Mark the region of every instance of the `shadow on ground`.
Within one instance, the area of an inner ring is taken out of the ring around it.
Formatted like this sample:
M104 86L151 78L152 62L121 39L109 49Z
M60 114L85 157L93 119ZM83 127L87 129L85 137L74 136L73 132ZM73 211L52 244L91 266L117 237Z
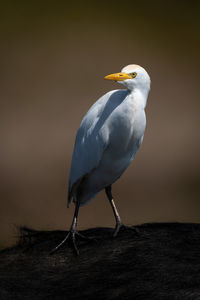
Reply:
M155 223L138 226L139 234L129 230L122 230L117 238L112 238L112 228L97 228L81 231L87 236L96 237L97 242L78 241L80 256L75 256L70 245L66 245L53 255L48 254L67 234L63 231L36 231L25 228L21 228L21 239L18 246L0 251L0 299L79 299L135 299L188 299L200 299L200 224L166 223Z

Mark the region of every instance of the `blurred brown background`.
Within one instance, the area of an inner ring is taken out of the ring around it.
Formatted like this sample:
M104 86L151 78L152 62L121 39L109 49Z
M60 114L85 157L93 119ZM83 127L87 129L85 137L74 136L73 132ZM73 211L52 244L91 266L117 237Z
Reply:
M1 180L0 227L0 247L8 246L16 241L17 232L14 225L24 225L39 229L67 229L71 222L73 211L73 205L67 210L66 203L67 183L75 135L82 118L93 102L109 90L122 87L114 83L104 81L103 77L110 73L120 71L123 66L132 63L141 64L149 73L153 82L146 111L147 115L147 129L142 147L135 160L126 172L114 186L114 193L119 210L125 223L134 224L165 221L200 222L200 203L199 194L200 172L199 111L200 107L199 94L200 40L199 1L109 1L105 2L99 1L74 1L70 3L62 1L11 1L1 2L0 17L0 41L1 56L0 83L1 107L0 112L1 128L0 176ZM114 219L106 197L102 191L90 204L80 209L79 228L114 225Z

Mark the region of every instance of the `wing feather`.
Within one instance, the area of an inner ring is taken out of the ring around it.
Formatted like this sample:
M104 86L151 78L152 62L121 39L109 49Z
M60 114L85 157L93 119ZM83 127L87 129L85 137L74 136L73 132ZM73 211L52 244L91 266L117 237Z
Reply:
M97 167L102 157L103 153L107 146L108 139L108 135L105 128L102 130L102 119L100 123L101 116L105 106L110 96L114 91L111 91L106 94L97 101L89 110L84 117L78 130L76 137L72 159L70 174L69 178L68 201L68 206L77 188L81 182L84 177Z

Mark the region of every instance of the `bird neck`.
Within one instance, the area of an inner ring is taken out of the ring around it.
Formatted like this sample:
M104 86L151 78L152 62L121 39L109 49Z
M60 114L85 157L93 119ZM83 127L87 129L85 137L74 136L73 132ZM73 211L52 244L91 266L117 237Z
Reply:
M136 88L134 88L134 89L130 91L130 95L132 99L137 105L138 106L139 106L144 109L145 109L147 101L148 94L149 93L144 90L142 92L140 89Z

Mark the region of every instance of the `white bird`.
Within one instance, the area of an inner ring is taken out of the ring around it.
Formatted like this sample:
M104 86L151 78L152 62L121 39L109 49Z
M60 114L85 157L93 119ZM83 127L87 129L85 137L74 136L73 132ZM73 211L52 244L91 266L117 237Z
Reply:
M75 239L75 235L83 236L76 231L77 222L79 207L87 203L94 198L97 193L104 189L109 200L116 220L116 225L114 235L115 237L122 226L124 226L114 203L111 191L112 184L119 178L129 165L136 155L142 143L146 125L145 109L148 95L150 90L150 78L145 69L137 65L132 64L123 68L121 72L106 76L105 79L115 81L126 87L126 89L113 90L108 92L95 102L86 114L83 119L77 133L73 154L69 179L68 206L73 198L75 205L75 213L69 233L65 238L52 252L54 252L64 244L67 239L71 236L75 252L79 254Z

